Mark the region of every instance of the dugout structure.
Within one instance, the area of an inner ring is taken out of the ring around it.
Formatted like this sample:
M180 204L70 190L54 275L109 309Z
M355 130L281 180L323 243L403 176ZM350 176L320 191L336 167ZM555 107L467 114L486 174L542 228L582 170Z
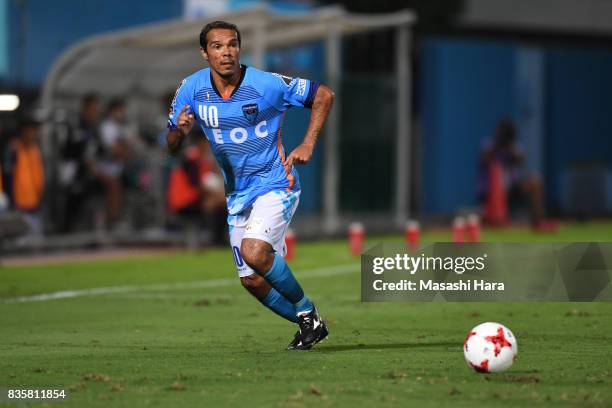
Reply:
M213 18L236 23L242 32L242 54L249 59L250 65L266 70L266 51L291 48L315 42L324 42L326 82L335 90L340 89L343 72L341 63L342 37L386 29L394 32L394 54L393 58L396 92L395 99L385 108L395 110L395 141L389 161L394 161L393 201L392 209L394 216L385 218L397 226L402 226L409 216L410 189L411 101L411 27L415 20L415 14L408 10L390 14L360 15L349 13L339 7L328 7L295 14L279 14L264 8L247 9ZM60 56L53 66L45 81L42 94L42 106L51 113L66 107L74 108L83 94L94 91L104 96L130 95L136 97L161 99L168 89L175 89L181 78L205 65L200 55L197 34L208 19L195 21L176 20L92 37L75 44ZM320 229L330 234L339 232L349 220L344 218L339 209L340 175L339 133L342 98L337 98L335 107L330 115L322 141L324 154L322 171ZM51 138L45 137L43 145L46 162L52 167L56 153ZM49 134L53 131L53 121L49 120L43 131Z

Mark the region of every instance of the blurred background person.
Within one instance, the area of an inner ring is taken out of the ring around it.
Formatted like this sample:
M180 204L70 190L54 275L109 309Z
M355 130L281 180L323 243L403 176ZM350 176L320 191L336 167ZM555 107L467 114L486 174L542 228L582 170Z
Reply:
M179 162L170 173L167 192L168 205L169 211L185 220L194 222L198 225L202 224L211 230L213 244L223 245L227 242L226 221L227 216L223 180L211 156L209 144L200 134L194 143L184 150Z
M32 235L39 235L43 232L40 215L40 209L43 197L45 177L44 172L44 166L38 140L39 123L32 119L23 119L19 124L17 134L9 147L8 158L8 166L12 180L12 200L14 209L23 213L27 220Z
M511 213L516 213L517 209L528 207L531 224L537 229L542 230L555 229L554 222L545 219L544 197L541 179L538 174L527 172L524 168L525 154L518 145L516 139L516 130L514 124L509 119L502 119L498 124L493 139L485 144L482 150L479 164L478 197L479 201L486 206L484 217L486 221L504 221L500 220L492 220L491 211L496 212L491 206L501 206L510 209ZM495 192L500 186L503 191ZM502 193L498 198L492 195ZM492 205L492 201L499 201Z
M0 212L2 212L6 211L9 207L9 201L8 197L4 191L3 174L2 168L0 165Z
M12 189L13 180L12 176L13 170L13 160L14 162L13 152L14 134L10 133L4 128L0 127L0 180L2 195L4 199L4 209L7 210L11 209L12 205L12 195L13 187Z
M81 101L79 114L76 125L69 127L67 137L61 149L61 159L59 179L65 193L61 228L61 232L70 232L79 229L79 225L83 220L87 197L91 195L96 184L95 173L98 158L102 149L99 131L99 97L94 93L84 95Z
M122 185L121 178L129 153L129 131L127 125L127 115L126 106L124 100L120 98L115 98L110 101L108 107L106 116L99 129L100 135L100 158L95 167L95 171L96 177L104 184L106 195L106 218L105 220L107 227L113 227L119 218L122 195Z
M3 159L6 146L6 140L5 133L4 129L0 125L0 212L8 211L10 203L9 200L9 196L7 195L5 186L6 184L4 177L4 173L3 169L4 161Z

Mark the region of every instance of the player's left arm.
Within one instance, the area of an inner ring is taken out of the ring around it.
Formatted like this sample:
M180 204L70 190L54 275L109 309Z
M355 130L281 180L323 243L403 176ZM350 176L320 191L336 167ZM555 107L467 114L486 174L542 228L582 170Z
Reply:
M324 124L332 107L335 96L334 92L330 88L322 84L318 87L311 109L311 114L309 124L302 143L297 147L287 156L284 164L288 169L294 164L306 164L311 158L316 144Z

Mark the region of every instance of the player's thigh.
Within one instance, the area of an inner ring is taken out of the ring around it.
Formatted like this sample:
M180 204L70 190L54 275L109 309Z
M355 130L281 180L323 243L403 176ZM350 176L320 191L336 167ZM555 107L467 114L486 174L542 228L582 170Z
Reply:
M248 219L243 238L255 239L264 241L271 245L273 249L283 257L286 251L284 241L286 231L297 208L299 200L299 192L289 192L278 190L266 194L258 198L254 203Z
M229 235L232 254L239 278L250 276L250 275L254 274L254 270L247 265L243 258L240 250L248 219L248 216L244 215L230 215L228 218Z

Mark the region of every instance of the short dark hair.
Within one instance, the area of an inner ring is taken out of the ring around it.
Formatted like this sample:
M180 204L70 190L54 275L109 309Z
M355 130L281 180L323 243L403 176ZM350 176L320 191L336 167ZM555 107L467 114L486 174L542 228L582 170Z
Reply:
M497 126L496 133L496 142L498 146L502 147L506 147L510 145L515 142L516 138L516 130L514 125L511 120L507 119L501 119Z
M118 109L120 109L125 108L126 104L123 98L119 97L114 97L109 101L107 109L107 113L111 114L110 113Z
M99 102L99 98L97 94L92 92L91 92L84 95L81 100L81 105L84 106L89 106L90 104Z
M206 50L207 42L207 36L208 32L214 29L228 29L236 31L239 47L241 44L241 35L238 27L234 24L224 21L215 21L205 25L201 30L199 39L200 45L202 49Z

